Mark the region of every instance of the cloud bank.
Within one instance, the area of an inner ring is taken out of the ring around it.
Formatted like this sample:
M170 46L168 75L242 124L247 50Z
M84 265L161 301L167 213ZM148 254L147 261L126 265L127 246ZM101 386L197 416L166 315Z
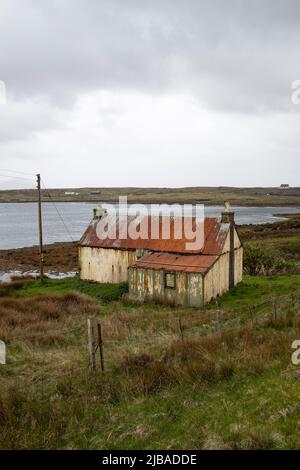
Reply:
M264 185L279 184L283 179L297 185L299 139L298 135L300 108L291 103L291 83L300 77L300 60L299 39L300 9L297 0L245 1L153 0L96 0L2 0L0 14L0 79L6 83L8 104L0 106L0 144L1 166L44 172L49 185L149 186L160 185Z

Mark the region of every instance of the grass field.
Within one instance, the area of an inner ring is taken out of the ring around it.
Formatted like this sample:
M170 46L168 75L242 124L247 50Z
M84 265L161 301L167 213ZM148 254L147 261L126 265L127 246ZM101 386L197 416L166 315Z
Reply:
M246 277L243 283L220 299L222 315L222 335L215 334L215 304L202 309L131 303L122 297L127 285L109 286L92 284L75 279L48 280L44 283L15 281L12 286L2 285L0 292L0 337L7 342L7 364L0 367L0 448L24 448L183 449L257 449L300 448L299 368L291 364L292 342L299 337L300 315L300 276L296 276ZM89 371L87 367L86 317L101 321L104 340L105 373ZM273 320L268 311L256 309L256 305L273 297L294 293L294 301L278 304L278 318ZM249 314L250 305L256 314L255 321ZM178 326L178 318L182 321L183 339Z

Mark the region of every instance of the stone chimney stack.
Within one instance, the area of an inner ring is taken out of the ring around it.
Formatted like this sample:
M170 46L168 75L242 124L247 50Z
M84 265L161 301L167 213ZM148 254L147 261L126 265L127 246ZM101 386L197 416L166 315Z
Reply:
M101 204L99 206L93 209L93 220L96 221L97 221L101 220L101 218L107 215L107 210L103 208Z
M235 285L235 245L234 247L235 239L235 215L231 208L230 203L226 201L224 211L222 212L221 221L223 223L230 224L230 247L229 270L229 289L233 288Z
M228 223L234 225L235 223L235 214L232 210L229 202L225 202L225 207L223 212L222 213L221 218L221 222L224 223Z

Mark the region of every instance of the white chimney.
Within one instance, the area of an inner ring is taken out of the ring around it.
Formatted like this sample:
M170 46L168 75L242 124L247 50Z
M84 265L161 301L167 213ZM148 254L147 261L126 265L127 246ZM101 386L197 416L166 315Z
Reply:
M100 205L93 209L93 219L95 220L99 220L103 217L107 215L107 210L103 208L101 204Z

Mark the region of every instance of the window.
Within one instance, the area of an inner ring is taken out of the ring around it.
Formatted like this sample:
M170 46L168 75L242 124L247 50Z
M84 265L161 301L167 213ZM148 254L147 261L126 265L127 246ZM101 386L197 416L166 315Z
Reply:
M175 289L176 285L176 282L175 273L165 273L165 286L166 288L170 288Z

